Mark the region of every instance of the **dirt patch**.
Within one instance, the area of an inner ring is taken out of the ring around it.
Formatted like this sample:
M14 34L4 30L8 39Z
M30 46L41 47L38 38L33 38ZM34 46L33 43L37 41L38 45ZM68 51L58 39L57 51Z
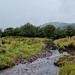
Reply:
M26 59L27 63L31 63L37 59L39 58L43 58L48 57L52 55L53 54L47 51L43 51L38 53L34 56L32 56Z
M43 58L48 57L52 55L52 53L44 50L45 51L42 51L33 56L28 57L27 59L23 59L21 56L17 56L15 59L16 64L21 64L19 63L23 64L27 63L31 63L39 58Z
M66 51L70 54L75 56L75 49L69 49Z
M21 63L22 64L26 63L23 61L25 61L21 56L17 56L15 59L15 66L17 63L17 65Z

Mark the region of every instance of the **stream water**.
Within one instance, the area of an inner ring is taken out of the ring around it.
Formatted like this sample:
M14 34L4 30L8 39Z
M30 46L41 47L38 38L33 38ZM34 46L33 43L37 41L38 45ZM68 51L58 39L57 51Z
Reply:
M68 54L66 53L68 52L59 53L59 51L57 50L51 50L52 54L52 56L44 58L40 58L33 62L29 64L20 64L8 69L1 71L0 70L0 75L59 75L59 68L54 65L54 63L59 57L60 56Z

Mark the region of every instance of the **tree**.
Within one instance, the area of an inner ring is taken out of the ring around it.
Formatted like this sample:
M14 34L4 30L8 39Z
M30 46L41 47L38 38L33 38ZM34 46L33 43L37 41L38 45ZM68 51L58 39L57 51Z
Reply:
M66 35L65 30L60 28L56 28L55 31L54 38L57 39L66 37Z
M14 36L20 36L21 29L17 27L18 28L14 28Z
M49 24L50 25L45 25L47 26L43 27L43 31L46 38L47 36L49 38L54 36L55 28L54 26Z
M14 36L14 28L10 27L11 28L6 28L3 33L3 36Z
M2 37L2 29L0 27L0 37Z
M45 37L44 32L44 28L42 27L41 29L39 26L37 33L38 37Z
M75 34L75 28L71 26L69 26L64 30L66 31L66 35L72 37L70 36L74 36Z
M33 24L28 23L23 26L21 26L20 30L21 30L20 34L21 36L30 37L34 37L36 35L36 31L35 26L31 25Z

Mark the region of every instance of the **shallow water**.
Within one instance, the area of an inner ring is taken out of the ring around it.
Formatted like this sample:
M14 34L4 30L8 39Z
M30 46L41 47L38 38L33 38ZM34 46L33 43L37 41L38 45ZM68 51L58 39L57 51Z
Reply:
M26 64L21 64L17 65L12 68L6 69L7 70L0 71L0 75L59 75L59 68L54 65L54 63L59 57L60 56L68 54L65 52L61 53L60 54L58 50L53 50L55 51L51 50L52 54L52 56L44 58L40 58L33 62L34 63Z

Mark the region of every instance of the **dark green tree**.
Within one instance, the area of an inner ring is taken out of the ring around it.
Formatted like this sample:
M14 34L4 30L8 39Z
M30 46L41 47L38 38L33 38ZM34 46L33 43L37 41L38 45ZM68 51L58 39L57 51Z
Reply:
M14 36L14 28L10 27L11 28L6 28L3 33L3 36Z
M44 28L43 26L43 34L46 36L44 37L53 38L55 30L55 27L54 26L49 24L50 25L46 25Z
M42 28L39 28L37 34L38 32L38 37L45 37L44 30L43 26Z
M69 26L65 29L66 33L66 36L70 36L70 37L75 35L75 28L71 26Z
M57 39L66 37L66 33L64 29L58 28L55 29L54 38Z
M14 29L14 33L13 31L14 35L15 36L20 36L21 29L17 27L15 28Z
M21 30L20 34L21 36L30 37L35 37L36 35L36 31L35 26L31 25L33 24L28 23L23 26L21 26L20 30Z
M2 37L2 29L0 27L0 37Z

